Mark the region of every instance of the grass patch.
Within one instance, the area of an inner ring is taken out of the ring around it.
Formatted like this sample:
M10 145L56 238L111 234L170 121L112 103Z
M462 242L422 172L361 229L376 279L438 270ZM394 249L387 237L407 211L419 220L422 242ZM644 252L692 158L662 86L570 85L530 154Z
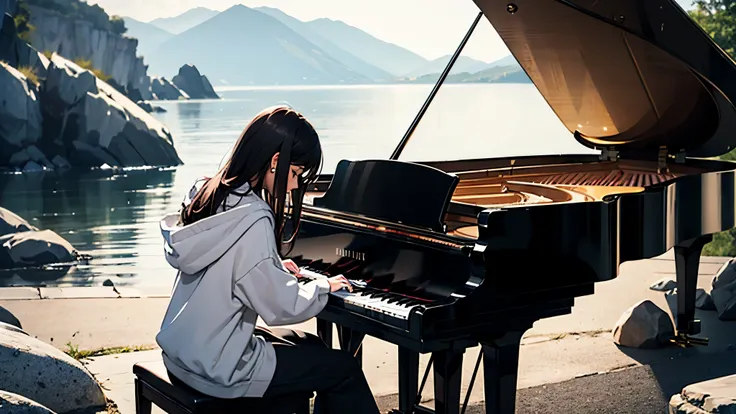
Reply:
M91 350L80 350L78 346L69 342L65 345L68 347L64 351L66 354L77 360L93 357L126 353L136 352L157 349L153 346L132 346L112 347L108 347Z
M111 79L111 76L107 74L101 70L94 67L90 59L77 58L74 61L75 64L83 68L91 71L95 76L101 80L106 82Z
M35 68L34 68L30 66L20 66L17 70L21 73L29 80L37 86L40 85L40 79L37 74Z

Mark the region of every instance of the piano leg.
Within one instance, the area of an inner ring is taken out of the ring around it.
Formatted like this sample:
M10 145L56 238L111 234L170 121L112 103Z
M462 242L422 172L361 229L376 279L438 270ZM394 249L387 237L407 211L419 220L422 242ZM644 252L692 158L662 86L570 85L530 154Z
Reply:
M317 319L317 334L325 343L331 349L333 345L333 325L331 322L318 318Z
M413 413L415 405L420 403L417 397L418 392L419 356L417 352L410 351L403 347L398 346L398 373L399 379L398 384L399 396L399 412L406 414Z
M713 239L711 234L686 241L675 246L676 277L677 287L677 313L676 320L677 336L674 342L686 346L692 344L707 345L707 339L691 338L690 335L696 335L700 333L700 321L695 319L695 304L700 257L703 247Z
M337 326L338 334L338 340L340 349L349 353L358 359L358 363L362 366L362 342L365 336L365 334L340 325Z
M448 350L434 353L433 357L434 361L434 380L435 414L456 414L460 412L460 398L462 371L462 363L464 350L458 351Z
M481 341L483 360L485 405L487 414L514 414L516 397L519 352L520 344L524 331L514 331L506 334L500 338L488 341Z

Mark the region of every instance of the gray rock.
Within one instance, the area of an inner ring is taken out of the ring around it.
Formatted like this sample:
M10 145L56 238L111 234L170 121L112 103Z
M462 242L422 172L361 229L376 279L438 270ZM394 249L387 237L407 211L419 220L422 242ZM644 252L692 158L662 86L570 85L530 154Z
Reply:
M19 320L9 311L1 306L0 307L0 322L2 322L22 329L22 326Z
M703 310L716 310L713 300L710 294L701 288L696 289L695 308ZM665 293L665 297L667 301L669 308L673 316L677 313L677 299L678 291L676 287L670 291Z
M712 288L715 289L729 285L735 281L736 281L736 259L732 258L723 265L712 279Z
M715 307L718 312L720 320L729 321L736 320L736 280L730 284L716 288L711 291L711 296L713 300Z
M56 169L66 169L71 168L71 166L69 162L63 157L58 155L56 155L51 161L53 165Z
M191 99L217 99L221 98L217 94L206 76L202 75L194 65L187 64L181 67L177 75L172 79L172 83L188 95Z
M8 269L28 267L36 267L56 263L70 263L76 261L77 253L70 243L51 230L40 230L42 231L24 232L0 236L0 269Z
M650 289L655 291L666 292L676 288L677 285L675 280L670 279L666 278L663 278L651 285Z
M186 100L190 99L187 93L180 89L170 81L164 77L156 77L151 79L151 90L155 99L162 100Z
M147 73L147 66L137 52L138 40L130 37L118 35L109 31L96 28L87 21L80 21L61 15L57 12L30 4L30 22L36 28L32 34L31 42L38 50L61 51L64 56L75 57L80 57L90 61L93 66L111 77L116 83L125 87L130 90L138 90L146 99L150 99L149 88L149 79Z
M25 149L19 151L12 155L8 161L8 165L13 167L22 166L26 164L30 160L30 156L28 154Z
M5 63L0 62L0 145L4 148L21 148L37 142L41 135L41 113L38 90L21 72ZM5 153L10 156L15 151Z
M173 145L173 138L166 127L112 86L93 77L90 72L59 56L54 53L50 71L60 78L54 81L56 86L48 91L49 99L63 106L75 102L57 123L60 128L58 135L71 143L72 147L83 152L68 154L67 160L73 165L89 167L99 167L104 164L123 167L136 166L169 166L180 165L181 161ZM59 118L58 112L45 111L45 116ZM66 85L80 83L79 87ZM91 80L96 82L94 86L89 85Z
M97 93L97 79L93 73L87 70L82 69L71 62L54 53L51 59L52 64L49 67L49 73L45 85L46 92L44 96L45 99L54 100L49 104L54 108L58 107L63 108L71 107L75 105L84 97L89 93Z
M674 326L668 313L661 309L649 300L644 300L639 302L624 312L616 324L613 330L614 341L617 345L636 348L656 348L668 343L670 339L674 336Z
M24 41L18 38L15 24L11 16L0 14L3 23L0 32L0 60L5 62L14 68L25 67L33 68L39 78L45 78L47 74L46 70L48 63L48 59Z
M43 166L33 161L28 161L24 166L21 171L25 173L41 172L45 171Z
M35 338L8 330L0 330L0 389L22 395L56 412L62 412L105 407L106 400L102 390L96 381L80 362L75 360L58 349Z
M38 229L27 221L11 211L4 208L0 207L0 236L19 232L32 231L37 231Z
M22 329L17 326L9 324L10 323L0 322L0 329L3 329L12 331L27 335L30 335Z
M44 406L38 403L20 395L6 391L0 390L0 414L56 414Z
M725 414L736 414L736 375L731 375L685 386L681 392L672 396L669 403L669 414L708 414L712 413Z

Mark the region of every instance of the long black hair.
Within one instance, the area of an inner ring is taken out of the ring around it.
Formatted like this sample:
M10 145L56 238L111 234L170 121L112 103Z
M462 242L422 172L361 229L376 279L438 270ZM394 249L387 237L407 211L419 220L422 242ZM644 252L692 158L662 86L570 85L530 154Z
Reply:
M229 158L217 174L208 180L193 198L190 204L181 211L180 220L182 224L188 225L215 214L231 193L240 196L246 195L251 191L263 198L270 206L274 213L276 242L281 254L284 243L291 244L298 231L302 203L305 191L318 177L322 163L322 151L317 132L303 115L285 106L276 106L264 110L253 118L245 128L238 139ZM287 196L286 191L291 165L295 165L305 168L299 179L299 188L288 195L290 203L289 214L292 220L291 234L288 239L284 239L287 211ZM264 190L263 186L265 174L271 169L271 160L276 153L280 153L275 173L273 194ZM242 194L236 191L246 184L251 184L248 192Z

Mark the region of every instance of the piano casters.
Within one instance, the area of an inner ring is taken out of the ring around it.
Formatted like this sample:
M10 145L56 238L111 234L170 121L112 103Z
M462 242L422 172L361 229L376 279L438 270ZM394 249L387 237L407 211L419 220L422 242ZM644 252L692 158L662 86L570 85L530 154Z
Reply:
M677 297L676 335L671 341L679 346L708 345L708 338L697 338L690 336L699 334L701 330L700 320L695 320L695 307L697 284L700 258L703 247L712 240L712 235L707 235L680 243L674 247L676 269Z

